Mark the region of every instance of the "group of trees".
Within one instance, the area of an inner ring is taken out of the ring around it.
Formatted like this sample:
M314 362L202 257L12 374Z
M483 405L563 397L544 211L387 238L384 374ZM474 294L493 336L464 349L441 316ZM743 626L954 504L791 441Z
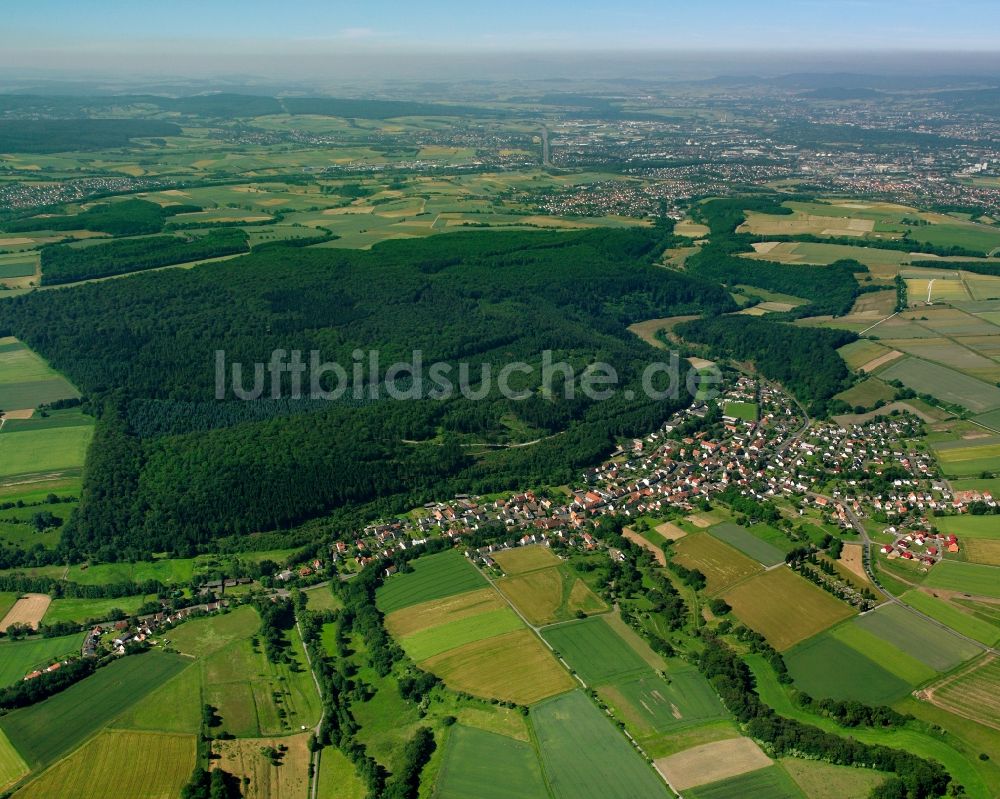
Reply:
M107 233L114 236L134 236L161 232L167 217L183 211L202 210L195 206L164 206L140 199L129 199L118 202L102 203L76 214L61 216L48 215L24 218L6 222L3 227L7 232L25 232L43 230L65 231L74 230L87 230Z
M915 717L911 715L904 715L887 706L870 706L855 700L834 700L828 698L817 700L805 693L797 693L796 702L807 711L831 718L841 726L850 728L859 726L888 728L901 726Z
M246 233L240 229L224 228L211 231L204 235L187 238L169 235L117 240L85 247L74 247L67 245L55 245L41 250L42 285L53 285L152 269L163 266L246 252L250 249Z

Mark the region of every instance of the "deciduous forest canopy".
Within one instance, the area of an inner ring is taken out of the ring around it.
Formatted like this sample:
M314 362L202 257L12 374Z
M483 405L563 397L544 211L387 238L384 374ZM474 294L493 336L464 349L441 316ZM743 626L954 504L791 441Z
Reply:
M639 392L641 371L658 353L626 330L629 323L657 316L734 310L732 299L719 285L650 265L668 231L659 229L570 233L467 232L417 241L384 243L371 251L273 249L208 267L164 272L16 298L0 307L0 329L26 341L78 384L100 416L88 463L80 512L66 529L64 545L71 557L98 551L101 558L166 550L189 551L217 536L280 528L346 505L382 499L411 504L456 490L511 488L538 481L563 482L576 468L608 451L614 436L645 432L690 398L653 402ZM242 362L246 375L276 349L321 351L323 359L350 367L354 350L379 350L382 367L422 351L424 364L467 362L474 377L482 366L524 361L535 366L546 349L580 371L595 360L612 364L635 399L622 392L604 402L541 394L539 369L523 383L533 396L525 401L506 400L494 390L484 401L446 400L302 403L297 414L294 401L262 403L246 414L240 401L215 402L215 350L224 350L229 363ZM504 435L512 419L546 441L475 458L453 439L460 434Z

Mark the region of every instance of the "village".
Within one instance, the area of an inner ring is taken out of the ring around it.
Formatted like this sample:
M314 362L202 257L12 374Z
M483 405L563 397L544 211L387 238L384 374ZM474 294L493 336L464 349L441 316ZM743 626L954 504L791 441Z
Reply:
M914 446L922 431L920 419L906 414L876 417L861 425L840 425L834 422L807 422L794 401L775 385L742 376L717 400L723 414L717 425L705 422L712 411L707 403L697 403L674 416L657 431L616 451L608 461L583 473L578 487L544 495L529 491L497 499L456 496L452 501L431 503L408 517L368 525L352 544L341 539L331 545L331 557L341 573L350 573L440 535L457 541L487 525L503 524L511 533L509 546L560 540L563 544L589 550L598 545L588 528L603 516L623 516L630 520L648 514L691 513L731 487L758 501L776 501L802 515L809 509L819 510L824 521L849 533L862 524L869 534L894 539L878 548L885 557L917 560L927 568L960 549L957 536L933 533L935 514L963 514L975 502L997 507L989 491L953 492L939 476L932 454ZM490 566L489 549L478 555ZM753 409L753 419L743 418L747 408ZM713 437L706 428L722 431Z
M701 401L674 415L659 430L618 449L606 462L582 472L579 485L545 493L530 491L489 499L464 495L428 504L406 516L368 525L352 541L340 537L330 545L328 562L319 557L279 570L264 588L250 577L225 577L202 583L196 595L202 602L173 610L166 601L161 612L95 624L86 636L80 654L84 658L126 654L130 647L161 644L166 630L193 616L216 613L230 606L226 592L265 590L276 596L287 596L290 588L328 579L333 571L346 580L370 564L390 560L393 555L442 536L459 543L483 527L501 525L511 533L506 542L465 551L487 569L497 569L493 554L500 549L539 543L590 551L602 547L593 527L603 518L619 516L631 521L647 515L690 514L709 506L714 497L735 487L741 496L781 506L793 518L816 512L822 522L849 535L862 531L872 536L875 552L888 559L910 561L928 569L961 550L957 535L936 532L935 514L963 514L974 502L997 507L989 491L952 492L938 474L933 457L915 445L922 432L920 419L906 414L876 417L859 426L807 420L792 399L772 384L741 375L712 405ZM60 668L64 661L27 673L25 681ZM395 565L386 565L386 577L396 572Z

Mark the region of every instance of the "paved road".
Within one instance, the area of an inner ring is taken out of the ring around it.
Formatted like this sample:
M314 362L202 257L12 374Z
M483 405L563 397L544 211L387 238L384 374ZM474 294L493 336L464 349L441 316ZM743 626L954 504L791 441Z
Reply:
M810 496L826 498L829 502L842 505L849 521L862 540L863 550L863 563L864 569L869 579L879 592L889 603L896 604L924 620L956 636L982 650L993 655L1000 655L1000 650L990 647L975 639L965 635L902 601L890 592L882 585L871 566L872 560L872 550L873 543L866 529L859 518L848 504L840 502L830 497L813 492L808 492Z

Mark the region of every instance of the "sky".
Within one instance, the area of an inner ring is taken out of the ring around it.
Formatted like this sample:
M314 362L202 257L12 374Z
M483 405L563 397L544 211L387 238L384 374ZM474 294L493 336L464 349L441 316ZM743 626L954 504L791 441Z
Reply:
M697 50L737 50L764 53L858 50L1000 51L1000 4L994 0L687 0L505 0L498 2L443 0L196 0L8 0L0 5L0 68L161 68L172 66L179 72L209 68L252 71L254 65L352 55L455 54L618 52L666 54Z

